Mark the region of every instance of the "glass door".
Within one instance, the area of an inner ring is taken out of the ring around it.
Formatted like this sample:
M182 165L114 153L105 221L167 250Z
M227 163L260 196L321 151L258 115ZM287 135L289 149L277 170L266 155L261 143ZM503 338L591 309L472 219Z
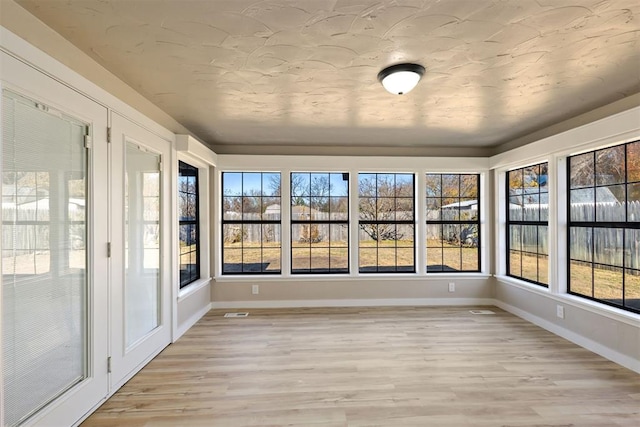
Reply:
M113 200L120 203L114 203L112 247L112 317L114 324L112 339L112 389L117 389L150 359L170 343L170 286L171 268L161 262L165 255L170 260L168 248L170 232L167 228L169 197L167 177L162 171L162 159L170 153L170 143L121 117L114 115L114 127L113 158L122 160L113 162Z
M108 394L107 365L106 252L97 255L97 245L106 246L106 232L93 232L94 224L101 222L103 231L106 225L106 200L95 200L94 196L106 180L106 165L93 166L93 158L106 156L106 139L95 138L96 125L104 124L102 135L106 136L107 110L11 58L3 58L3 77L12 80L29 79L30 89L46 97L55 89L59 95L69 96L64 106L75 111L83 111L82 116L67 112L44 101L30 98L19 93L19 88L2 90L2 220L1 243L2 281L2 341L3 413L4 425L11 427L22 425L72 425Z

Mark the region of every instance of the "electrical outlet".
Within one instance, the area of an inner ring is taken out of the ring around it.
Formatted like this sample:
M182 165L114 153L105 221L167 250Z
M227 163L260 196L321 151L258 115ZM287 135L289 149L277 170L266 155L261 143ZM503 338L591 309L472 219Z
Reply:
M455 283L453 282L449 282L448 285L448 292L455 292Z
M255 284L256 285L252 285L252 294L254 295L258 295L259 293L259 285Z
M557 317L561 319L564 319L564 307L560 305L557 305Z

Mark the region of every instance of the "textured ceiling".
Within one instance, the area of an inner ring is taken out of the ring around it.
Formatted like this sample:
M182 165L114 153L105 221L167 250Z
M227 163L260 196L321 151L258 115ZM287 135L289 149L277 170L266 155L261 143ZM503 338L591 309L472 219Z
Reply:
M353 146L360 147L492 147L625 97L640 92L640 2L636 0L445 0L402 1L334 0L266 1L224 0L119 0L20 0L16 1L220 152L232 152L241 145ZM428 70L416 89L403 97L388 94L376 80L377 73L388 65L406 61L422 64Z

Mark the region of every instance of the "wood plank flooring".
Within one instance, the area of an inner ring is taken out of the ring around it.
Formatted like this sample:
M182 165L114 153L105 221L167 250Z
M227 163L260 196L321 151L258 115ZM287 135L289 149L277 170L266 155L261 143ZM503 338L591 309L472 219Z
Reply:
M618 365L497 308L488 306L496 315L472 315L466 307L339 308L270 310L251 310L248 318L223 318L223 311L211 311L177 342L166 349L83 423L82 427L129 426L133 427L286 426L344 427L385 426L488 426L640 426L640 375Z

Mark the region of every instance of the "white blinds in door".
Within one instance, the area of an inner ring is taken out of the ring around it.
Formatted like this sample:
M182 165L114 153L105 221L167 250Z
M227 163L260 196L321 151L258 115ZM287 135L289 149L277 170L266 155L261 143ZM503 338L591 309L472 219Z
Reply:
M2 92L2 311L3 333L2 337L5 423L9 426L18 425L87 376L87 291L86 219L87 155L83 142L88 127L83 123L54 110L7 91Z

